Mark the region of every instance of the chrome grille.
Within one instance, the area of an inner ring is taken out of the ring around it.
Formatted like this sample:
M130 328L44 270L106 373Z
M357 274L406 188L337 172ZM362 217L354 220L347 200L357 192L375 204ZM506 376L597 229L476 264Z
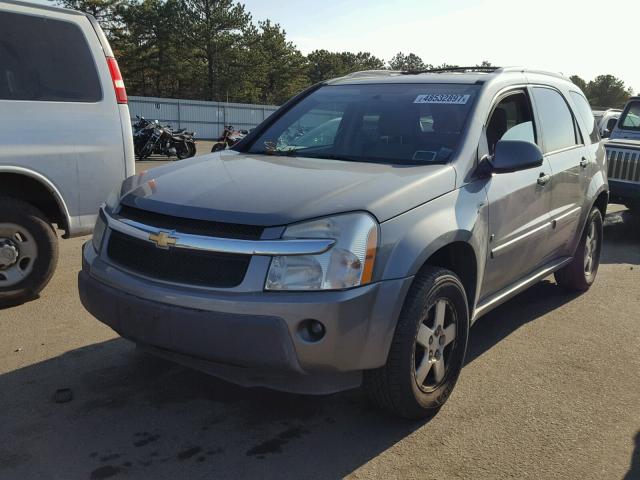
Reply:
M636 150L615 146L607 146L608 178L616 180L621 180L635 182L640 182L640 149Z

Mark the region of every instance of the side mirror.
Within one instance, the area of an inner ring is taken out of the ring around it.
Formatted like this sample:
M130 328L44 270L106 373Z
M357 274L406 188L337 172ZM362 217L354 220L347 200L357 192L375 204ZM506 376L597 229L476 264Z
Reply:
M611 134L611 132L610 130L605 128L602 133L601 137L604 138L609 138Z
M512 172L541 166L543 163L543 153L539 147L535 144L527 141L511 140L501 140L496 144L495 153L491 161L491 165L493 173L501 173Z

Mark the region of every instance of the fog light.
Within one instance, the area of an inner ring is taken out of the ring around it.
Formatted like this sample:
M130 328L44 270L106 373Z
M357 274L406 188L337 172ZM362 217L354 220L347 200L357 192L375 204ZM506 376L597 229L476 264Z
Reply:
M298 330L300 337L304 340L308 342L317 342L321 340L324 336L326 332L324 325L320 322L316 320L312 319L303 320L299 325Z

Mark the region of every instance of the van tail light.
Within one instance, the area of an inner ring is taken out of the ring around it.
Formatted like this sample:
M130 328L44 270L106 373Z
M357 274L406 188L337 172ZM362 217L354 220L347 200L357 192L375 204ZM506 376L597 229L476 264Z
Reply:
M123 79L117 62L114 57L106 57L107 62L113 83L117 101L118 104L127 104L128 100L126 91Z

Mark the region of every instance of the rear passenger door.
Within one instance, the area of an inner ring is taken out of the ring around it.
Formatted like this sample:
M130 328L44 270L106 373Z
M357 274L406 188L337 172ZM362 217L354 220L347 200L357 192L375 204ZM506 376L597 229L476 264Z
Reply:
M579 131L576 118L564 96L556 89L544 86L533 86L531 90L537 116L540 127L543 150L552 172L550 181L547 187L550 191L550 215L551 225L550 234L545 247L545 260L568 255L569 251L578 229L586 196L583 169L589 165L589 156Z

